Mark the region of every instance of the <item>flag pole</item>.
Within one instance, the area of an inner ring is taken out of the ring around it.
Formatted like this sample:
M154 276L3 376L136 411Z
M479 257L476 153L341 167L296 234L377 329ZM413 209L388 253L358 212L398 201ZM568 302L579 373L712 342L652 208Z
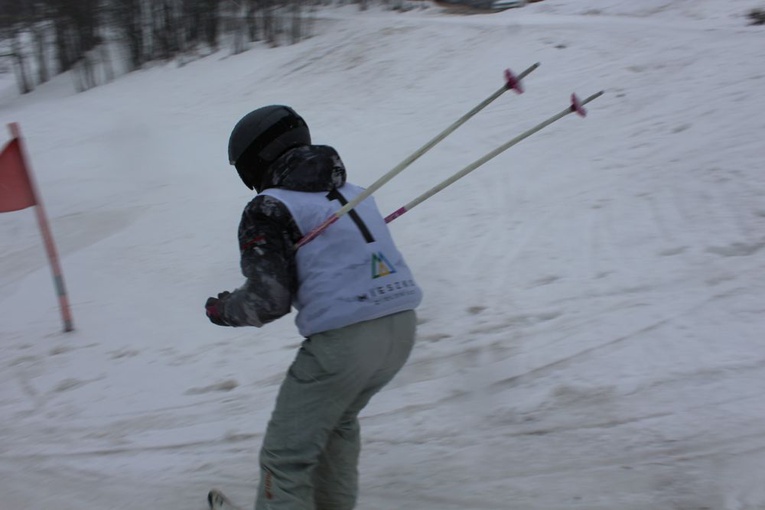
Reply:
M18 140L21 156L35 202L35 211L52 272L65 332L72 332L74 328L67 294L56 248L45 212L36 184L35 180L30 168L23 141L18 123L13 122L8 125L13 138Z

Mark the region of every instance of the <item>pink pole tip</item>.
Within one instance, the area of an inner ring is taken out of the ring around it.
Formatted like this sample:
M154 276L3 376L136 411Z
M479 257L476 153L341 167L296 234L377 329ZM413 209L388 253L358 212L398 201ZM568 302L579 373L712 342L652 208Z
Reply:
M389 223L404 214L407 210L405 206L403 206L389 215L385 218L385 223Z
M583 117L587 116L586 115L586 111L583 106L581 102L574 92L571 96L571 111L576 113Z
M520 94L524 92L523 88L520 81L512 72L509 68L504 71L506 83L506 87L509 91L511 89L515 91Z

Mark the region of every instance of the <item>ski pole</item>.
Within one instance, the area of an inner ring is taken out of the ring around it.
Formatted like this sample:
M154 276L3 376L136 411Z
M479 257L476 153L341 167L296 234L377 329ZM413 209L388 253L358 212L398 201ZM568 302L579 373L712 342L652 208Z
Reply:
M505 84L500 88L420 148L368 187L354 199L350 201L321 224L298 241L294 247L297 249L313 240L332 224L355 207L432 148L508 90L514 90L519 94L523 92L521 80L536 69L541 64L535 63L516 77L509 69L504 70Z
M605 92L601 91L594 94L582 101L573 93L571 97L571 105L561 112L540 123L493 150L464 168L450 177L392 213L385 218L385 222L389 223L455 182L473 171L495 157L523 140L540 131L551 124L571 113L576 113L583 117L586 116L586 110L582 107L600 96Z

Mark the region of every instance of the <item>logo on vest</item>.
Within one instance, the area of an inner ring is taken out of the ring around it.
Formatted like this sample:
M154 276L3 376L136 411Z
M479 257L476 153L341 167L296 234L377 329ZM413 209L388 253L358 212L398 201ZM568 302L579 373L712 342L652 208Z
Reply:
M394 267L387 259L381 251L377 253L372 255L371 263L372 273L372 277L373 279L386 276L397 272Z

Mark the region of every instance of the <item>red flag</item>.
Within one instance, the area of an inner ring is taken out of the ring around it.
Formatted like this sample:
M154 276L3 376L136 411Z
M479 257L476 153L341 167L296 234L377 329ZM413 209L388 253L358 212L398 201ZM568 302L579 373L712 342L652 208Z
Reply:
M36 205L35 194L23 158L18 137L14 138L5 147L0 155L0 213L21 210Z
M66 290L57 252L44 210L43 202L38 199L31 172L27 167L25 160L20 129L17 123L10 123L9 127L13 138L3 149L0 153L0 213L15 211L35 206L35 211L50 263L54 278L54 284L59 300L64 326L64 332L74 331Z

